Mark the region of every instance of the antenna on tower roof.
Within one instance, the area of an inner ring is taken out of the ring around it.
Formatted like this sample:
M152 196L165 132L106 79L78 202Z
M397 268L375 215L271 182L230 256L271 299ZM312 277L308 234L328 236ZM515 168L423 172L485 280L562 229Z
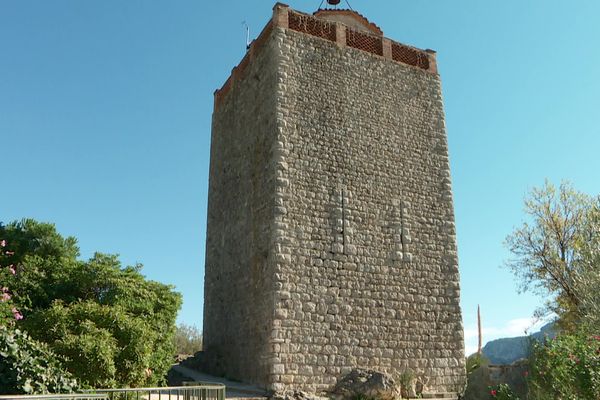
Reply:
M249 49L251 44L250 39L250 31L249 26L245 20L244 22L243 20L242 25L244 25L246 29L246 47L247 51Z

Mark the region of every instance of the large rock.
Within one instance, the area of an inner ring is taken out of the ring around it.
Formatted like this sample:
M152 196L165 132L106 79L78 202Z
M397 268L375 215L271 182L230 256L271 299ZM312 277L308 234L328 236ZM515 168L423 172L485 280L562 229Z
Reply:
M340 380L331 392L331 396L337 400L351 400L355 399L359 396L384 400L393 400L400 397L400 389L392 378L382 373L371 370L354 369L350 373Z
M289 390L291 391L280 392L273 394L268 400L328 400L328 398L309 394L305 392L296 390Z

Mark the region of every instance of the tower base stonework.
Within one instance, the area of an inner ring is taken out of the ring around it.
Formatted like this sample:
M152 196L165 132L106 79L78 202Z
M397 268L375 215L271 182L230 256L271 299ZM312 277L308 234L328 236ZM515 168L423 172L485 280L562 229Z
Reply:
M357 13L345 10L302 14L277 3L272 19L222 89L216 92L212 132L205 284L204 346L213 372L275 390L296 389L316 393L327 391L354 368L375 369L396 378L409 371L426 384L425 392L459 392L466 383L458 266L447 142L440 83L434 54L385 39L379 29Z

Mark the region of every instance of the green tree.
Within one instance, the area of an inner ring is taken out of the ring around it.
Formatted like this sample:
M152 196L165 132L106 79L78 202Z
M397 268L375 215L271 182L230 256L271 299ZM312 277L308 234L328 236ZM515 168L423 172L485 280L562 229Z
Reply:
M579 247L581 256L579 261L581 265L580 272L576 275L574 285L579 297L579 305L578 310L580 321L584 324L585 328L591 332L600 333L600 196L595 201L584 224L582 238Z
M506 264L518 279L521 291L531 290L550 298L546 304L547 310L554 312L560 317L559 322L563 328L573 329L580 320L588 301L586 297L590 291L589 280L598 270L598 245L600 241L600 232L593 221L597 216L599 202L591 197L575 191L569 183L562 183L558 188L548 182L541 188L534 188L525 201L525 212L530 219L506 238L506 244L513 256Z
M549 298L545 309L556 313L561 330L556 339L533 344L529 363L531 370L528 382L530 399L538 400L547 399L597 400L600 389L600 292L600 200L575 191L569 184L563 183L558 189L546 181L545 187L533 189L525 202L525 211L530 219L507 238L506 243L514 257L506 264L519 279L522 290L533 289Z
M63 238L52 225L29 220L24 220L0 227L0 235L13 245L14 251L5 262L16 266L16 277L11 282L12 300L23 313L24 319L16 324L30 333L33 338L48 345L50 349L64 359L63 365L85 385L98 387L155 385L163 383L175 351L173 341L176 317L182 298L171 286L148 280L141 274L141 265L122 267L117 256L97 253L88 261L80 260L76 241L73 237Z
M197 327L189 325L182 323L177 326L176 331L174 338L176 349L177 354L188 355L192 355L197 352L202 350L202 334Z

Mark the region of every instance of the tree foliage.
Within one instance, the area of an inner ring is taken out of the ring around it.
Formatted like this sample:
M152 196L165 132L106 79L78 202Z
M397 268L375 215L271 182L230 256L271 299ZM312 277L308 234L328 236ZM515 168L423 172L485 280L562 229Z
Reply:
M177 354L188 355L192 355L197 352L202 350L202 334L197 327L189 325L182 323L177 326L176 331L174 338L176 349Z
M507 237L506 244L513 256L506 264L517 277L523 291L531 289L540 294L550 296L546 308L560 316L561 325L568 329L573 328L589 305L588 295L592 292L597 292L598 286L594 291L593 284L590 278L597 275L599 266L600 230L598 230L598 213L600 202L587 195L575 191L569 183L562 183L558 188L548 182L541 188L534 188L525 201L525 211L529 220Z
M580 272L576 275L574 285L579 297L579 302L578 313L580 321L589 332L593 332L600 333L600 198L598 198L593 205L587 218L584 225L583 234L584 240L580 244L581 262Z
M531 372L528 382L530 400L551 399L596 400L600 391L600 294L600 200L575 191L569 184L563 183L558 188L547 182L544 187L533 189L525 202L525 210L529 220L507 237L506 244L514 257L506 264L519 279L523 290L531 289L548 296L547 309L556 313L561 330L556 339L533 344L530 360Z
M174 353L173 337L175 332L175 319L182 299L170 286L148 280L141 274L141 265L122 267L116 255L96 254L89 260L80 260L76 239L71 237L63 238L52 225L29 220L24 220L0 227L0 237L11 243L14 253L0 260L1 265L10 263L17 266L15 276L0 275L10 279L12 299L23 313L24 319L16 324L30 333L33 338L48 345L51 350L62 357L64 366L85 385L100 387L155 385L163 383Z

